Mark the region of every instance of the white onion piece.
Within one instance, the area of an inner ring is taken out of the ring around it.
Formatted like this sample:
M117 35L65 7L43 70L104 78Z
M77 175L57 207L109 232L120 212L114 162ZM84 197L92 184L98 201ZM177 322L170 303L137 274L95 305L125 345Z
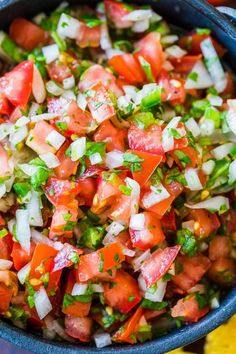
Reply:
M22 248L29 254L30 252L30 241L31 235L29 223L29 214L28 210L24 209L18 209L16 212L16 232L17 238Z
M149 19L145 19L135 22L134 23L132 27L132 31L135 33L141 33L146 31L147 29L148 31L149 25Z
M194 138L196 138L200 136L201 132L198 124L195 120L195 119L191 117L192 118L189 118L185 124L186 128L191 132Z
M170 196L170 194L162 184L161 184L156 187L157 186L150 186L151 192L144 194L142 201L143 205L146 209L166 199Z
M149 249L147 250L140 255L136 257L132 260L132 265L134 269L135 272L139 270L141 267L144 261L148 259L149 258L151 254L150 255L150 251Z
M158 89L159 89L159 86L155 83L150 83L145 85L144 85L142 89L137 92L136 95L135 103L136 105L140 105L143 98L144 98L154 92Z
M91 289L92 287L93 292L98 293L102 293L104 292L104 288L102 284L100 283L93 283L95 284L91 284Z
M91 165L99 164L103 162L103 161L102 157L100 153L96 152L97 153L92 154L89 158Z
M73 100L76 101L76 96L74 92L72 91L74 90L65 90L61 96L62 97L64 98L69 102Z
M66 37L72 39L76 39L78 33L80 28L80 23L77 19L70 16L68 14L62 13L58 23L57 30L58 34L64 38Z
M173 45L165 49L165 51L169 56L179 59L186 55L187 53L188 52L184 50L177 45Z
M203 187L201 183L199 178L197 169L191 168L187 168L185 171L185 178L187 182L187 187L192 191L198 191L203 189Z
M94 340L97 348L102 348L108 346L112 344L111 337L112 336L108 333L104 333L106 332L102 333L98 333L93 335Z
M18 271L17 275L19 282L23 285L27 279L29 275L31 267L31 263L30 262L28 263Z
M203 163L202 166L202 171L205 173L203 174L209 175L211 174L215 166L215 161L213 160L208 160L208 161Z
M79 93L76 100L78 107L82 109L84 111L86 109L87 105L87 101L85 97L82 93Z
M41 199L39 193L35 191L32 188L31 193L31 197L29 203L28 202L27 207L29 218L29 224L32 226L43 226L43 220L41 210Z
M199 245L199 251L201 252L205 252L209 247L209 245L205 242L201 242Z
M152 17L152 10L148 9L147 10L141 9L137 10L135 10L130 12L126 15L122 17L122 20L126 21L130 21L134 22L143 20L148 19Z
M9 122L5 123L0 124L0 141L7 137L10 133L13 127L13 124Z
M137 101L136 100L137 93L138 91L136 87L131 85L125 85L124 84L123 89L127 98L132 99L133 102Z
M217 147L212 150L211 149L211 154L218 160L220 160L227 156L230 152L232 149L234 145L233 143L227 143L222 145L221 145Z
M54 155L54 154L50 152L50 153L41 154L39 155L40 159L44 161L47 167L51 169L51 168L55 168L59 166L60 164L60 162L56 155Z
M144 298L154 302L159 302L163 301L163 299L165 295L167 284L167 282L166 282L161 279L156 282L157 288L155 292L153 293L149 292L147 287L146 293L145 291L144 295Z
M125 53L125 52L121 50L117 49L110 48L106 50L106 55L107 59L110 59L118 55L126 54Z
M209 119L203 119L200 123L200 127L201 135L204 136L210 136L214 133L215 129L215 124L213 120Z
M107 232L113 236L117 236L120 233L125 229L125 226L122 224L116 221L113 221L106 229Z
M236 110L232 109L233 108L230 108L227 113L226 117L226 121L231 131L236 135Z
M52 309L52 305L49 299L46 291L44 287L42 287L36 292L35 297L35 307L38 315L41 321L44 317L45 317L50 313Z
M187 291L189 294L198 292L200 294L204 294L205 292L205 286L202 284L198 284L194 286Z
M105 162L106 166L110 169L115 169L113 168L121 167L123 164L123 152L117 150L113 150L113 151L106 153Z
M172 44L178 41L179 37L176 35L166 35L161 38L161 43L165 45Z
M112 42L110 38L108 28L106 23L104 23L101 25L100 40L100 45L102 49L106 51L111 48L112 48Z
M107 233L103 239L102 243L103 243L104 246L107 246L111 244L116 243L116 239L115 236L111 235L113 234Z
M174 70L174 66L172 64L169 60L165 60L163 64L162 63L162 68L166 70L166 71L170 71Z
M83 284L75 283L72 289L71 294L73 296L84 295L86 293L88 286L88 284Z
M228 210L229 208L229 200L227 197L221 196L217 196L203 201L196 204L190 205L191 204L186 204L184 205L191 209L206 209L212 211L220 211L221 208L224 207Z
M75 85L75 79L73 75L69 77L64 79L63 82L63 88L66 90L72 89Z
M44 114L34 115L33 115L30 117L32 122L37 122L45 120L49 120L54 119L59 116L57 115L59 114L49 113L42 113Z
M11 143L12 144L15 146L19 143L23 141L28 135L28 130L26 126L22 126L16 130L12 132L11 132L9 140Z
M46 83L46 88L49 93L55 96L60 96L64 93L64 89L53 81L51 80Z
M135 251L128 248L123 245L121 245L122 249L122 253L126 256L130 257L134 257L136 253Z
M217 107L218 107L222 106L223 102L223 99L219 96L209 94L208 96L207 94L207 98L211 105Z
M232 162L231 163L229 167L229 184L233 184L236 180L236 160L235 160Z
M56 131L57 130L53 130L47 135L46 139L46 143L53 147L57 150L62 146L65 141L65 137L61 134Z
M212 42L211 38L207 37L209 38L204 39L200 44L203 55L205 59L207 68L213 81L218 92L221 93L223 92L227 84L227 81L225 73L223 69L223 67L220 61L217 53Z
M125 180L127 187L131 188L131 202L131 215L136 214L138 210L138 208L140 197L140 187L139 183L132 179L128 177L127 176Z
M220 307L220 303L218 298L216 296L212 298L210 302L210 305L211 309L216 309Z
M5 195L6 191L6 187L5 184L0 184L0 198L1 198Z
M124 112L126 112L126 111L132 102L130 102L130 98L126 96L120 96L117 100L117 104L119 109Z
M15 178L16 177L12 176L10 178L5 181L6 192L10 192L12 188L13 184L15 180Z
M174 147L174 138L172 134L171 133L171 129L176 129L181 119L181 117L174 117L167 125L162 132L162 146L165 152L172 150Z
M145 281L141 273L138 278L138 284L140 289L142 293L145 293L147 289L147 286Z
M40 25L42 21L42 20L46 18L46 14L42 12L38 14L32 18L32 21L38 25L40 26Z
M42 78L41 74L35 64L34 66L33 77L32 88L32 92L36 102L40 104L43 103L46 97L46 92L44 82Z
M194 66L187 79L185 83L185 89L205 89L210 87L213 86L213 82L202 60L199 60ZM191 79L191 74L196 74L196 80Z
M76 140L70 145L71 151L71 159L72 161L76 161L83 157L86 151L86 137L81 137Z
M143 230L145 226L145 217L144 213L138 213L140 214L135 214L131 216L130 220L129 227L134 230Z
M14 126L18 128L26 125L30 122L30 119L28 117L24 116L20 117L15 123Z
M18 166L26 175L31 176L35 173L37 172L37 166L26 164L18 164Z
M194 233L194 227L195 221L193 220L188 220L190 221L186 221L182 223L182 227L183 229L187 229L193 233Z
M14 262L4 259L0 259L0 270L8 270L12 267L13 263Z
M38 103L34 102L33 101L29 110L28 116L31 118L33 116L37 115L37 112L40 106Z
M54 246L54 242L47 237L41 233L34 229L31 229L31 232L32 240L36 242L37 243L47 244L48 245L54 248L55 248Z
M42 47L42 51L43 55L44 56L46 60L46 64L49 64L56 60L59 56L59 49L57 44L53 44L46 46Z

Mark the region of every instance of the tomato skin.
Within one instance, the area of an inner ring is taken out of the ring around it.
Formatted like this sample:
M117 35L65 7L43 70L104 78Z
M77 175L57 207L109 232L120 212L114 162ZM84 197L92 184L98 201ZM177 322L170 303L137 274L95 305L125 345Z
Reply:
M116 332L115 333L112 338L115 342L123 342L133 344L135 343L134 337L133 339L132 334L136 333L135 332L135 330L143 314L143 309L140 307L138 307L135 313L127 320L122 328L121 328Z
M172 63L174 67L174 71L177 73L184 74L188 74L193 68L196 63L200 60L201 60L202 56L203 55L199 54L197 55L187 55L179 59L170 58L171 62Z
M155 246L159 244L163 241L165 240L165 236L162 230L160 221L154 213L148 212L144 212L143 214L145 218L145 221L144 230L136 230L129 228L129 230L133 247L137 248L141 250L146 250Z
M128 28L132 26L132 22L130 21L124 21L123 22L122 17L128 14L129 12L125 5L119 2L111 0L104 0L104 4L106 13L111 22L113 23L116 28Z
M190 218L194 219L199 225L199 227L194 230L195 235L202 238L206 238L216 231L220 226L220 222L217 215L211 213L206 210L202 209L194 210L193 208L190 213Z
M108 119L112 118L115 114L116 113L108 92L104 86L100 83L96 84L98 85L92 87L91 90L93 92L92 96L88 96L87 99L88 107L93 118L99 124Z
M131 277L128 273L122 270L118 270L112 282L115 283L114 287L110 288L109 284L104 283L104 299L105 303L114 308L118 309L121 313L127 313L137 304L141 301L141 296L138 285L135 279ZM129 301L129 296L133 296L133 301Z
M145 130L139 128L134 124L132 124L128 131L128 140L129 148L132 150L136 150L150 153L155 154L162 156L164 155L164 151L162 145L162 134L161 127L157 125L154 124L150 126Z
M8 115L8 117L11 113L13 109L13 107L10 102L6 97L4 94L0 93L0 114L4 115Z
M29 60L26 60L17 65L16 67L2 77L0 79L0 92L3 93L12 104L14 106L25 106L28 102L31 92L32 88L33 74L33 61Z
M47 65L47 71L49 76L51 80L58 81L56 82L62 83L64 79L68 78L68 77L72 76L72 74L68 67L68 66L61 62L55 61Z
M147 287L149 287L158 281L168 270L174 261L181 247L181 246L177 245L173 247L167 247L163 250L159 249L153 253L151 254L150 258L145 261L142 265L141 269L141 273L146 283Z
M81 23L80 28L77 35L76 42L80 48L92 47L94 48L99 47L100 43L101 31L101 25L90 28L85 23Z
M182 317L186 320L184 321L193 322L197 322L198 320L209 312L209 306L205 306L203 309L199 309L199 308L195 295L194 295L189 296L189 297L178 300L178 301L175 306L171 309L171 316L175 318L176 317Z
M126 131L118 128L114 126L113 125L108 119L101 124L97 130L94 135L94 140L97 142L105 142L106 144L106 148L107 152L109 152L115 150L124 151L125 149L125 145Z
M79 161L72 161L70 157L68 156L66 156L66 151L69 147L70 145L69 140L62 145L62 147L57 151L56 155L59 160L60 164L58 167L54 168L54 171L56 175L59 179L68 179L71 175L75 175L79 164Z
M208 270L210 268L211 264L210 260L205 256L201 254L190 257L186 255L182 255L178 256L177 260L181 265L182 271L174 276L173 276L172 280L175 285L185 291L189 290L191 288L197 284Z
M3 259L10 260L12 250L13 246L13 242L12 237L10 233L7 234L7 235L2 238L0 238L0 259Z
M190 162L185 165L187 166L183 166L181 162L173 150L173 152L170 152L170 154L173 158L178 166L179 167L183 169L183 168L188 167L197 168L195 167L199 166L199 160L200 160L198 152L193 147L189 146L181 148L181 150L185 155L189 157L190 161Z
M179 79L170 78L169 74L164 70L162 70L158 78L158 84L163 88L162 97L162 101L169 101L174 105L178 104L182 104L185 102L186 94L183 81Z
M82 342L90 342L92 333L92 328L93 322L91 318L87 317L78 317L74 316L66 315L65 320L65 330L66 334L73 338L78 339Z
M32 22L23 18L16 18L11 24L10 26L9 33L11 37L17 44L23 48L28 51L32 51L35 48L41 44L45 44L48 40L48 36L46 32L41 28Z
M0 314L4 314L9 308L11 299L12 299L12 294L13 296L12 290L3 283L0 283L0 296L1 300L0 305Z
M13 260L14 268L18 271L28 263L31 259L35 248L35 244L32 242L31 241L30 250L30 254L29 254L23 249L19 243L14 242L13 244L13 248L11 254L11 256Z
M229 236L221 236L217 235L210 241L208 250L209 254L209 259L212 261L214 261L220 258L225 258L229 257L231 248L231 241Z
M69 267L74 264L73 263L70 258L74 254L75 254L79 255L83 253L83 251L67 243L63 243L63 248L58 252L53 261L54 261L54 263L52 271L53 272L60 270L66 267Z
M75 197L76 197L80 190L80 187L78 182L71 181L67 180L58 179L53 177L50 177L47 182L44 188L45 193L49 201L55 206L62 205L66 205L72 201L73 201Z
M208 275L210 279L217 283L221 286L230 286L235 283L236 275L236 269L235 265L234 260L229 258L223 257L217 259L217 260L213 262L208 272Z
M151 32L145 36L137 42L135 44L135 49L136 47L137 51L135 54L136 58L143 57L151 66L153 77L156 78L160 74L162 63L163 65L164 60L164 56L162 47L160 41L160 37L159 33L155 32Z
M142 83L145 81L145 77L140 64L133 54L129 53L124 53L126 54L117 55L113 56L108 62L109 65L113 67L116 72L117 73L129 83L132 84L137 84Z

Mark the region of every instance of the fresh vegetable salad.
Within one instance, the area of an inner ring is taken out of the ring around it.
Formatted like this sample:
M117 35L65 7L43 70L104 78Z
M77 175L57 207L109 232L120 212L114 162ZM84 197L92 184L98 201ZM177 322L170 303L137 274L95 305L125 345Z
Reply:
M189 33L184 33L171 26L149 7L140 7L111 0L105 0L95 8L81 7L70 8L66 2L49 15L42 13L32 19L16 18L11 24L8 33L1 32L1 55L4 61L0 87L0 314L6 319L23 328L41 332L45 338L78 342L95 342L98 348L116 342L135 344L149 340L174 328L197 321L213 309L218 307L225 292L235 282L236 206L236 105L232 72L221 62L226 50L212 36L210 30L199 28Z

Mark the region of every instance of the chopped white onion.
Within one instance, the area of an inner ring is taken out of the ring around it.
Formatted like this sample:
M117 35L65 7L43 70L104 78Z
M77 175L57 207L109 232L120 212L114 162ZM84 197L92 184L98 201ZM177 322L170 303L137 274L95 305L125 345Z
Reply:
M84 111L86 109L87 105L87 101L85 97L82 93L79 93L77 97L77 100L76 101L79 108L80 108Z
M193 220L188 220L190 221L186 221L182 223L182 227L183 229L187 229L193 233L194 233L194 227L195 221Z
M208 96L207 94L207 98L211 105L217 107L218 107L222 106L223 102L223 99L219 96L209 94Z
M97 153L92 154L89 158L91 165L99 164L103 162L103 161L102 157L100 153L96 152Z
M129 106L132 105L132 102L131 102L129 97L125 96L120 96L117 100L117 104L119 109L124 112L126 112L127 109L129 109Z
M192 191L198 191L203 189L203 187L201 183L199 178L197 169L191 168L187 168L185 171L185 178L187 183L187 187Z
M136 105L140 105L143 98L144 98L157 90L159 90L159 86L155 83L150 83L145 85L144 84L143 88L136 93L135 102Z
M108 333L104 333L106 332L102 333L98 333L93 335L94 340L97 348L102 348L108 346L112 344L111 337L112 336Z
M204 294L205 292L205 286L202 284L198 284L194 286L187 291L189 294L198 292L200 294Z
M144 194L142 201L143 205L146 209L166 199L170 196L170 194L162 184L161 184L157 186L150 186L151 192Z
M62 146L65 141L65 137L61 134L56 131L57 130L53 130L47 135L46 139L46 143L51 146L55 148L57 150Z
M222 145L221 145L217 147L212 150L211 149L211 154L218 160L220 160L227 156L230 152L232 149L234 145L233 143L227 143Z
M14 127L18 128L26 125L30 122L30 119L28 117L24 116L21 117L15 122Z
M140 214L135 214L131 216L130 220L129 227L134 230L143 230L145 226L145 217L144 213L138 213Z
M0 199L4 196L6 192L6 188L5 184L0 184Z
M229 209L229 200L227 197L221 196L218 196L214 197L192 205L186 204L184 205L191 209L205 209L216 212L216 211L220 211L223 207L225 210L225 211Z
M142 9L138 9L130 12L126 15L122 17L122 20L126 21L130 21L134 22L143 20L148 19L152 17L152 10L150 9L145 9L147 10Z
M42 113L44 114L34 115L33 115L30 117L32 122L37 122L45 120L49 120L54 119L59 116L57 115L59 114L49 113Z
M233 161L232 161L229 167L229 184L233 184L236 180L236 160L235 160Z
M147 250L140 255L136 257L132 260L132 265L134 269L135 272L139 270L141 267L144 261L148 259L149 258L151 254L150 253L150 249Z
M131 202L131 215L136 214L138 210L138 208L140 197L140 186L138 182L128 177L127 176L125 180L127 187L128 187L132 189L131 194Z
M138 91L136 87L131 85L125 85L124 84L123 89L127 98L132 99L133 102L137 101L136 100L137 93Z
M122 232L125 228L126 227L122 224L116 221L113 221L106 229L107 232L113 236L116 236Z
M76 39L77 36L80 28L80 23L77 19L70 16L68 14L62 13L59 20L58 24L57 29L58 34L64 38L67 37L67 38Z
M30 262L28 263L18 271L17 275L19 282L23 285L27 279L29 275L31 267L31 263Z
M35 64L34 66L33 77L32 88L32 92L36 102L40 104L43 103L46 97L46 92L44 82L42 78L41 74Z
M201 119L200 126L201 135L204 136L209 136L213 134L215 130L215 124L213 120L209 119L203 119L202 121Z
M0 270L8 270L12 267L13 263L14 262L4 259L0 259Z
M86 151L86 137L81 137L76 140L70 145L71 153L71 159L72 161L76 161L83 157Z
M161 38L161 43L165 45L172 44L178 41L179 37L176 35L166 35Z
M199 60L193 67L185 83L185 89L205 89L210 87L213 86L213 82L202 60ZM196 76L196 80L194 76L194 79L193 80L191 73L192 74Z
M171 71L174 70L174 66L172 64L169 60L165 60L163 64L162 63L162 68L167 71Z
M64 98L69 102L73 100L76 101L76 96L74 92L72 91L74 90L65 90L61 96L62 97Z
M226 117L226 121L228 125L228 126L232 132L236 135L236 110L234 110L231 108L230 108L227 113Z
M132 27L132 31L135 33L140 33L144 32L149 29L149 19L145 19L138 21L134 22L134 23Z
M112 42L110 38L108 28L107 23L103 23L101 26L100 35L100 45L102 49L106 51L111 48L112 48Z
M49 93L55 96L60 96L64 93L64 89L56 83L53 81L51 80L46 83L46 88Z
M116 243L116 239L115 236L111 235L113 234L107 233L103 239L102 243L103 243L104 246L107 246L111 244Z
M37 172L37 166L26 164L18 164L18 166L26 175L31 176L35 173Z
M31 235L29 223L29 214L28 210L24 209L18 209L16 212L16 235L19 242L22 248L29 254L30 252L30 241Z
M208 161L203 163L202 166L202 171L205 173L203 174L209 175L211 174L215 166L215 161L213 160L208 160Z
M4 139L11 133L13 126L13 124L9 122L5 123L0 124L0 141Z
M46 46L42 47L42 51L43 55L44 56L46 60L46 64L49 64L56 60L59 56L59 49L57 44L53 44Z
M39 155L40 159L42 159L45 163L48 168L55 168L59 166L60 164L60 162L56 155L52 154L54 153L48 152L50 153L47 153Z
M28 131L27 126L23 126L17 129L12 132L11 132L9 140L11 143L12 144L15 146L19 143L23 141L28 135Z
M41 320L45 317L50 313L52 309L52 305L50 301L46 291L44 287L42 287L36 292L35 297L35 307L40 320Z
M88 286L88 284L83 284L75 283L72 289L71 294L73 296L84 295L86 293Z
M209 247L209 245L205 242L200 242L199 247L199 251L201 252L205 252Z
M92 287L93 292L98 293L102 293L104 292L104 288L102 284L100 283L93 283L95 284L91 284L91 289Z
M195 120L195 119L191 117L191 118L188 119L186 123L185 121L185 125L187 128L192 134L194 138L196 138L200 136L201 132L198 124Z
M188 52L184 50L177 45L173 45L165 49L165 51L169 56L179 59L186 55L187 53Z
M122 248L122 253L126 256L130 257L134 257L136 253L135 251L128 248L123 245L121 246Z
M75 79L73 75L69 77L64 79L63 82L63 88L66 90L72 89L75 85Z
M218 298L216 296L212 298L210 302L210 305L211 309L216 309L220 307L220 303Z
M148 288L144 294L144 298L154 302L159 302L163 301L163 299L165 295L167 284L167 282L161 279L156 282L157 287L155 291L156 292L150 292Z
M167 152L173 149L174 147L174 138L172 134L171 133L171 129L176 129L181 119L181 117L174 117L167 125L164 129L162 133L162 146L165 152Z
M214 46L210 37L209 37L205 39L200 43L200 44L203 55L205 59L207 68L213 81L218 92L221 93L223 92L227 84L227 81L225 73L222 65L220 61Z
M34 243L39 243L46 244L54 248L55 248L54 246L54 242L51 240L46 236L34 229L31 229L31 232L32 240L36 242Z
M27 208L29 216L29 224L32 226L43 226L43 220L41 210L41 199L40 194L32 189L31 192L31 197L28 204L27 203Z
M113 150L113 151L107 153L105 158L105 162L106 166L110 169L115 169L113 168L121 167L123 164L123 152L117 150Z

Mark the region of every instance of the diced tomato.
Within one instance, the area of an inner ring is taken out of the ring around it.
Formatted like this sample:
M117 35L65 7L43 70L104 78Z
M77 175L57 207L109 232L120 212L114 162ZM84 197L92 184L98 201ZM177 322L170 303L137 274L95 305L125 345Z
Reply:
M13 293L12 290L3 283L0 283L0 299L1 297L0 306L0 314L4 314L9 308Z
M108 119L101 124L97 130L94 135L94 140L97 142L105 142L106 144L106 148L107 152L115 150L124 151L125 149L125 145L126 131L118 128L114 126L113 125Z
M138 324L143 314L143 309L139 307L136 311L116 333L114 334L112 339L116 342L124 342L128 343L133 344L136 342L135 338L132 336L135 332Z
M8 155L6 151L0 143L0 162L1 160L0 167L0 176L2 177L8 175L10 175L12 172L9 165L9 159Z
M11 113L13 109L13 108L10 102L6 97L4 94L0 93L0 114L4 115L8 115L8 117Z
M26 143L28 146L38 154L55 153L56 149L48 143L46 141L48 136L54 129L50 124L44 121L37 122L34 128L30 130Z
M177 73L183 74L187 74L192 71L193 68L196 63L200 60L201 60L202 56L203 55L199 54L197 55L186 55L183 57L179 59L176 59L172 58L171 61L174 66L174 71Z
M115 27L116 28L128 28L132 26L132 22L123 20L122 18L130 12L129 10L124 3L119 2L114 0L104 0L104 4L106 13L108 18L113 24Z
M40 243L36 245L31 262L31 268L29 278L32 279L40 279L44 274L49 273L49 280L48 285L46 289L49 295L51 291L56 291L57 287L58 288L61 275L61 270L57 271L53 273L51 272L53 268L54 261L54 257L57 255L58 251L50 246L45 244ZM38 286L35 287L38 289Z
M95 277L100 273L105 272L113 268L117 265L121 263L125 260L125 256L123 254L121 246L117 242L110 245L102 248L95 252L80 256L80 261L78 266L78 270L76 273L77 278L79 282L85 282Z
M16 242L13 243L13 248L11 254L11 256L13 260L14 268L18 271L23 267L29 262L31 261L32 257L35 247L35 243L31 242L30 250L30 254L29 254L23 249L22 248L20 244Z
M51 80L58 81L56 82L62 83L64 79L65 79L73 75L68 67L68 66L63 63L58 61L55 61L47 65L47 71L49 76Z
M162 88L163 89L162 94L162 101L170 101L173 105L178 104L182 104L185 102L186 94L183 81L179 79L175 79L170 77L168 73L164 70L162 70L158 78L158 83Z
M177 229L176 222L176 218L174 208L173 208L161 218L161 225L164 230L172 231L176 231Z
M54 261L54 265L52 271L53 272L60 270L66 267L70 267L73 263L74 265L73 258L74 257L78 256L77 257L84 252L83 251L67 243L63 243L63 248L59 250L58 254L55 256Z
M184 318L185 321L192 322L196 322L202 317L207 314L209 310L209 306L205 306L204 308L200 309L197 301L194 294L185 298L178 300L178 301L175 306L171 309L171 316L175 318L175 317L179 317Z
M223 257L222 257L213 262L208 272L208 275L210 279L222 286L230 286L235 282L236 276L236 269L234 260L229 258Z
M222 5L226 3L227 3L228 0L208 0L209 3L215 5L215 6Z
M78 206L78 202L76 199L65 205L57 205L55 210L53 216L51 224L49 237L52 238L62 236L67 237L69 238L73 236L73 231L76 221L77 223L79 209Z
M9 72L4 75L4 76L0 78L0 92L4 94L11 103L15 106L25 106L28 102L31 92L32 88L33 72L33 61L29 60L22 62L15 67Z
M172 280L176 286L180 288L185 291L189 290L191 288L197 284L208 270L211 264L210 260L205 256L201 254L192 257L190 257L186 255L182 255L178 256L177 261L179 265L180 263L180 269L181 267L182 271L174 276L173 276Z
M16 18L11 24L10 26L9 33L11 37L17 44L23 48L28 51L31 51L38 46L47 43L48 39L48 35L47 34L44 30L34 23L26 19L22 18Z
M181 148L181 151L189 158L190 162L183 166L183 165L174 151L170 152L170 154L173 158L178 166L178 167L183 168L188 167L192 167L194 168L198 166L199 164L199 158L200 160L199 154L196 149L190 146L185 147Z
M113 67L113 68L116 72L118 74L123 78L129 83L132 84L136 84L143 83L145 80L145 76L142 69L140 64L133 54L131 53L124 53L126 54L117 55L113 56L108 62L109 65Z
M71 175L75 175L77 170L78 164L79 166L79 161L72 161L70 157L66 155L66 152L69 147L70 143L68 142L66 142L58 151L56 154L57 158L59 159L60 165L54 169L54 171L57 177L63 179L68 179Z
M210 241L209 246L208 253L209 251L209 259L212 261L214 261L220 258L225 258L229 257L231 248L231 244L230 237L228 236L221 236L217 235Z
M236 232L236 211L231 207L229 210L224 213L220 215L220 219L221 223L224 227L226 232L226 235L230 235L234 232ZM230 196L232 200L234 200L232 197L232 192ZM218 228L220 226L219 224Z
M122 270L118 270L115 277L112 281L112 287L107 283L104 284L104 299L105 303L112 307L117 309L123 313L128 313L136 304L140 302L141 298L137 281L133 278L126 272Z
M4 226L6 223L4 219L0 213L0 226Z
M97 84L97 85L91 88L89 92L89 96L87 98L88 107L91 113L94 120L98 123L102 123L102 122L115 116L115 111L112 100L111 99L108 92L104 86L100 83Z
M125 224L128 224L132 213L132 205L133 205L131 197L123 194L121 194L112 204L111 208L108 212L108 217L114 221L118 221Z
M161 243L165 238L165 236L162 230L160 221L154 213L148 212L143 212L142 214L144 215L145 219L144 229L142 230L137 230L129 228L129 230L133 247L135 247L142 250L146 250L155 246Z
M89 342L91 339L93 322L91 318L87 317L79 317L67 315L65 318L65 333L73 338L78 339L82 342Z
M190 212L190 218L195 220L197 224L195 226L194 231L195 235L201 238L206 238L216 231L220 226L220 222L217 215L215 213L213 214L206 210L202 209L194 210L193 208Z
M160 34L157 32L150 32L140 40L139 41L135 43L136 52L135 55L137 58L142 57L150 64L152 71L154 79L160 74L161 68L164 61L164 56L162 47L160 41Z
M66 205L70 202L73 201L81 189L78 182L67 180L58 179L53 177L50 177L47 182L44 188L45 193L48 199L54 206L61 205Z
M101 28L101 26L100 25L92 27L92 28L88 26L84 23L81 23L80 28L77 35L76 42L80 48L92 47L96 47L95 48L100 46Z
M152 254L143 264L141 268L141 272L144 279L148 287L152 286L155 283L166 273L174 261L181 247L181 246L177 245L173 247L167 247L164 249L159 249L153 253Z
M13 242L12 237L10 233L7 234L7 235L1 238L0 239L0 259L4 259L8 260L10 259L13 245Z
M142 129L138 127L134 124L132 124L128 132L128 138L129 148L133 150L143 151L146 152L156 154L162 156L164 155L164 151L162 145L162 134L161 127L155 124L154 124L150 126L145 130Z
M160 316L165 313L166 313L166 310L164 309L162 310L145 310L144 313L145 318L147 321L152 320Z
M84 205L91 206L96 192L96 180L93 178L87 178L85 179L80 179L78 182L80 187L80 191L78 195L79 203L79 205Z

